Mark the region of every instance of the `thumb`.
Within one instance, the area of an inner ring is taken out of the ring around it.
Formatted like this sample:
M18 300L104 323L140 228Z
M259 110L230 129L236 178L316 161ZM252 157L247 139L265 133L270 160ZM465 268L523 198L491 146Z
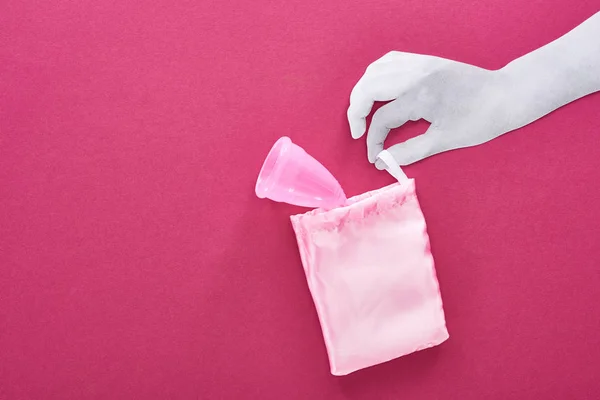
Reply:
M445 146L443 138L444 134L439 127L432 126L423 134L391 147L388 150L400 166L408 165L428 157L450 149ZM386 168L385 162L378 159L374 165L381 170Z

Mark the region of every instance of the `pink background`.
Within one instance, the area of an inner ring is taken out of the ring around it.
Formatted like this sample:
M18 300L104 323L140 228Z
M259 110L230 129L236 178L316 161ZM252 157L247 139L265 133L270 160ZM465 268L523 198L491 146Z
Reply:
M330 376L317 317L308 291L288 216L300 209L255 198L252 188L264 155L278 136L288 135L329 167L351 196L392 182L392 178L367 164L365 142L351 140L345 116L350 90L369 63L391 49L436 54L493 69L558 37L600 9L600 0L559 0L466 2L462 0L348 1L339 0L241 1L147 1L3 1L0 7L0 399L243 399L420 399L597 398L600 391L600 266L600 202L599 93L575 102L533 124L480 147L445 153L405 169L414 178L428 225L451 337L444 345L340 378ZM394 134L396 141L426 127L422 122Z

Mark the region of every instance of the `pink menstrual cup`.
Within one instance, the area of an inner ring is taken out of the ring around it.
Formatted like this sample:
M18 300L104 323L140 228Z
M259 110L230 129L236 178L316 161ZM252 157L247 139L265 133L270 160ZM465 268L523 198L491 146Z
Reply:
M347 199L340 185L330 172L320 163L298 146L293 143L289 137L281 137L273 146L266 158L259 174L255 189L256 195L260 198L268 198L272 200L300 206L329 209L345 205Z

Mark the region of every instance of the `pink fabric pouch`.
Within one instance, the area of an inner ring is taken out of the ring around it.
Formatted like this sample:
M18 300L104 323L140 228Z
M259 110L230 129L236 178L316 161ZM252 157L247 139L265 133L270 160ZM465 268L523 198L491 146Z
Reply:
M399 182L383 188L350 198L346 206L328 210L318 209L291 217L308 285L317 310L326 346L332 375L343 375L417 351L440 344L448 338L443 308L424 218L417 199L414 180L407 178L396 165L387 169Z

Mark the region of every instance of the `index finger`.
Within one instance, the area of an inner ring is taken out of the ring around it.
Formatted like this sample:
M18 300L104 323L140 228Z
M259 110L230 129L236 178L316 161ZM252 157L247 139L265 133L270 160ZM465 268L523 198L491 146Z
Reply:
M366 121L365 119L370 113L374 103L374 99L362 87L361 81L359 81L353 89L350 96L350 104L347 113L348 120L352 137L355 139L362 137L366 129Z

